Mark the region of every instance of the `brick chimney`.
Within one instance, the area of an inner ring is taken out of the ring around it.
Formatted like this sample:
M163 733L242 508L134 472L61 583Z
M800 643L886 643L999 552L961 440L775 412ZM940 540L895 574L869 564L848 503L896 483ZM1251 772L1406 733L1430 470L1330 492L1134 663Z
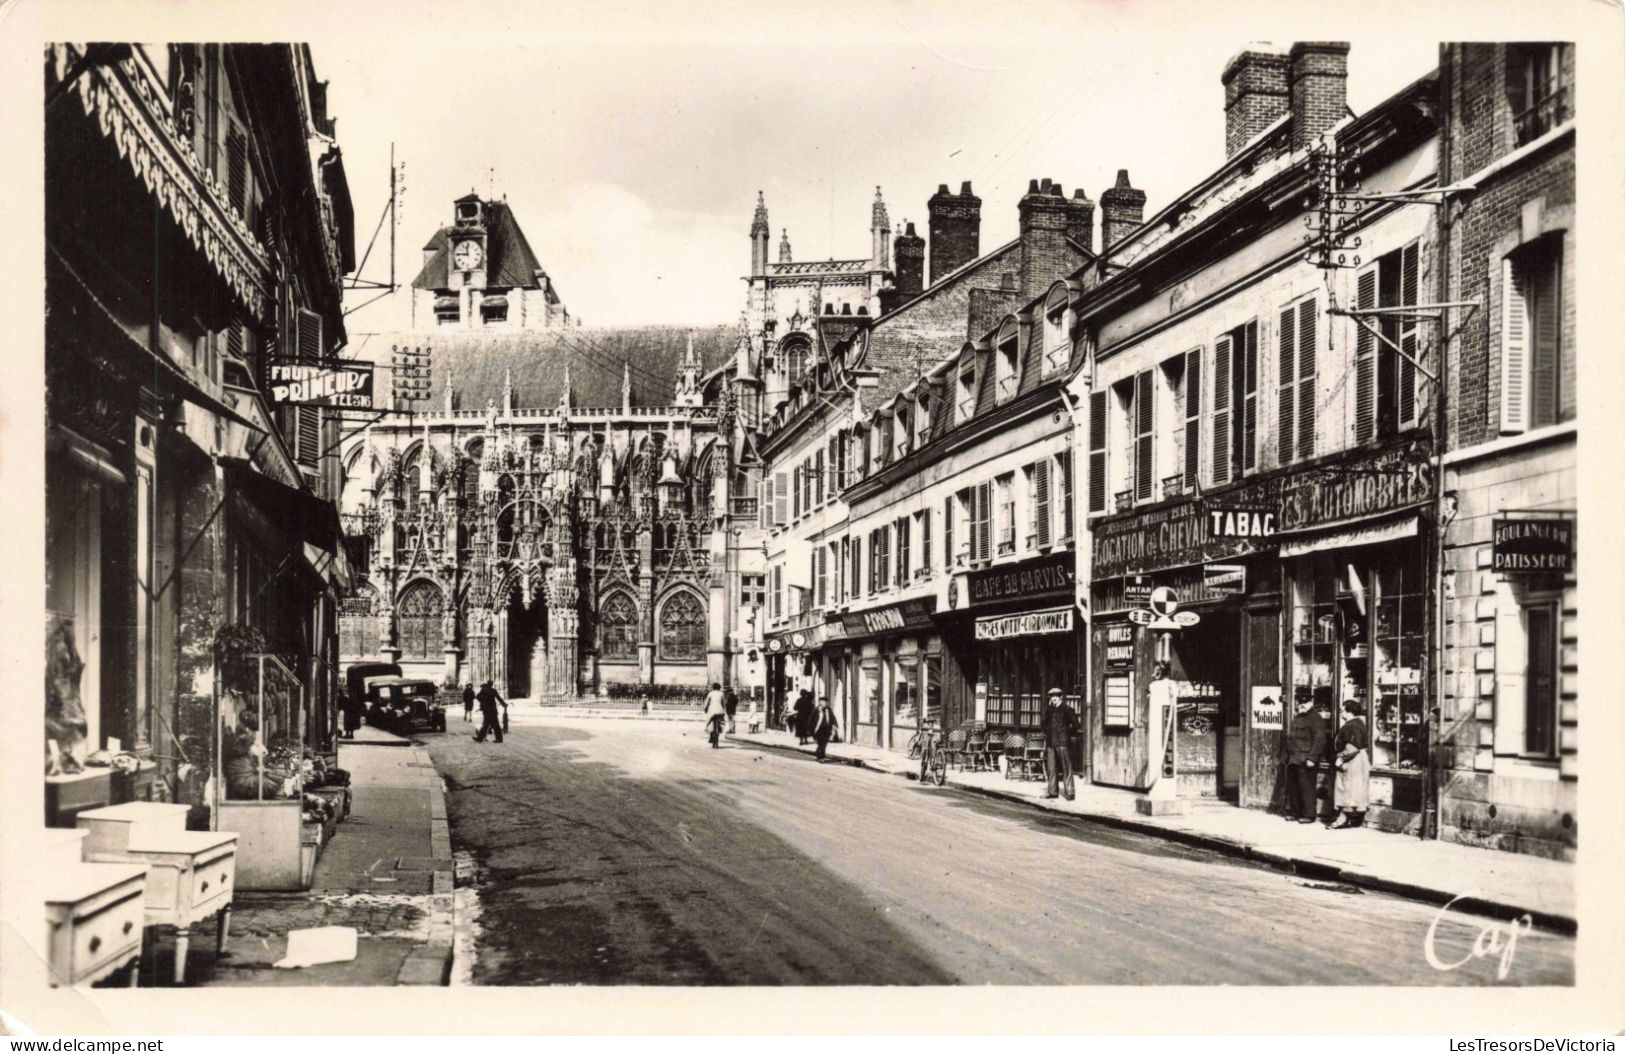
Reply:
M930 281L934 282L979 256L979 233L981 199L973 194L971 182L965 181L958 195L949 193L947 184L941 184L937 193L928 201L929 221Z
M1146 194L1130 185L1127 169L1118 171L1115 185L1103 192L1100 201L1102 220L1101 252L1104 253L1143 223Z
M893 243L895 287L900 303L916 296L924 289L924 278L926 241L916 233L914 223L905 221L904 231L896 236Z
M1266 45L1254 45L1232 57L1220 77L1225 91L1225 117L1226 157L1233 157L1248 143L1287 112L1289 107L1288 56Z
M1348 42L1297 42L1289 52L1289 86L1293 150L1303 149L1346 116L1346 90Z
M1092 223L1093 204L1085 197L1067 199L1060 183L1047 179L1029 181L1029 188L1018 204L1020 237L1020 292L1024 301L1039 295L1055 280L1071 272L1077 264L1077 254L1067 245L1068 239L1086 242Z

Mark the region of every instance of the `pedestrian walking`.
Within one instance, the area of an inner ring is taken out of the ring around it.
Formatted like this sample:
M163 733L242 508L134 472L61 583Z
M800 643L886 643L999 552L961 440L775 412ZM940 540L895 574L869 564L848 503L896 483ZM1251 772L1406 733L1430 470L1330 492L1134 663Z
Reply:
M485 680L482 684L476 696L481 711L482 723L474 738L478 742L483 742L488 734L493 735L496 743L501 743L503 739L503 728L498 706L505 704L501 696L494 688L490 680Z
M837 733L836 721L827 696L820 697L812 719L812 735L817 745L815 756L820 763L826 759L827 744Z
M473 684L469 683L464 686L462 697L465 722L472 722L473 718L473 711L476 698L475 690Z
M355 733L362 723L363 706L359 700L349 693L345 693L343 700L343 726L345 738L354 738Z
M731 736L736 730L736 715L738 707L738 696L733 688L729 685L724 691L724 702L727 724L727 731Z
M1047 706L1042 719L1042 727L1045 737L1045 767L1047 782L1045 798L1056 799L1058 788L1068 801L1075 800L1075 783L1070 754L1071 741L1078 728L1077 716L1073 709L1065 703L1062 691L1059 687L1049 689Z
M705 697L704 712L710 744L714 750L718 747L719 739L727 714L724 694L719 683L713 682Z
M1285 774L1285 795L1284 814L1287 820L1302 823L1314 823L1318 809L1317 766L1326 753L1327 729L1325 719L1315 711L1312 698L1306 694L1296 701L1297 708L1284 741L1283 758Z
M1369 803L1370 762L1368 753L1369 733L1364 718L1364 705L1350 698L1343 703L1344 724L1338 730L1334 744L1336 773L1334 791L1334 804L1341 814L1329 827L1334 830L1361 826Z
M798 694L794 707L794 728L800 744L805 745L813 735L816 709L811 691L803 688Z

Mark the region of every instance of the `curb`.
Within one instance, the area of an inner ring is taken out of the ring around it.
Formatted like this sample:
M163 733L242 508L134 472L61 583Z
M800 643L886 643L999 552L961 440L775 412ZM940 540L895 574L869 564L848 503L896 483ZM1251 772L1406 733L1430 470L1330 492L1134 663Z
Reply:
M433 765L431 756L425 748L410 741L403 741L417 753L413 760L429 765L431 859L436 863L445 862L446 868L437 868L432 872L429 919L429 939L409 954L398 972L396 984L402 986L444 986L450 983L456 924L455 877L443 779Z
M1149 835L1185 845L1212 850L1227 856L1265 865L1272 869L1322 881L1335 881L1440 906L1454 902L1462 911L1499 918L1526 916L1537 925L1571 937L1577 932L1577 920L1569 916L1537 910L1487 897L1462 897L1437 889L1314 860L1306 860L1217 835L1165 827L1132 818L1103 814L1081 814L1052 807L1039 800L1002 790L954 782L951 778L945 786L994 800L1011 802L1076 820ZM829 754L827 761L914 781L915 775L909 770L894 771L869 765L863 759ZM809 752L793 746L728 737L741 743L805 757Z

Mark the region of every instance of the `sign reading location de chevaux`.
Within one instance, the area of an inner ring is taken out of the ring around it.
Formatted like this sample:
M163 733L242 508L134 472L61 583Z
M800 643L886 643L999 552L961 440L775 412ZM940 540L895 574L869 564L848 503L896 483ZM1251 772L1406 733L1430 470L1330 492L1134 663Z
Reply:
M282 404L317 405L362 409L373 409L373 364L364 362L303 363L293 362L272 362L267 366L270 402Z
M1509 517L1494 519L1492 526L1492 567L1495 572L1507 574L1572 573L1574 564L1574 521L1570 519Z
M1036 558L1009 565L972 572L968 577L969 601L972 606L1012 600L1071 594L1075 577L1075 560L1073 554L1066 552Z
M992 641L1015 637L1070 632L1073 627L1073 609L1069 607L1037 612L1028 612L1015 615L978 619L975 625L975 638L980 641Z

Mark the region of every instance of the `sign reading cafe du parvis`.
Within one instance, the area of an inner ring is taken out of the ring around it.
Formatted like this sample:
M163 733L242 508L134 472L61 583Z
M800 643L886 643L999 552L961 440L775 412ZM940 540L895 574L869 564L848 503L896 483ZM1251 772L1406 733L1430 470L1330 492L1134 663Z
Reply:
M1277 533L1333 526L1425 503L1432 498L1432 478L1424 440L1416 439L1306 469L1288 470L1145 513L1094 525L1092 573L1099 579L1144 571L1202 563L1274 548Z
M1059 553L1023 561L1017 564L972 572L968 577L969 604L977 605L1043 596L1070 595L1075 579L1075 566L1071 553Z

